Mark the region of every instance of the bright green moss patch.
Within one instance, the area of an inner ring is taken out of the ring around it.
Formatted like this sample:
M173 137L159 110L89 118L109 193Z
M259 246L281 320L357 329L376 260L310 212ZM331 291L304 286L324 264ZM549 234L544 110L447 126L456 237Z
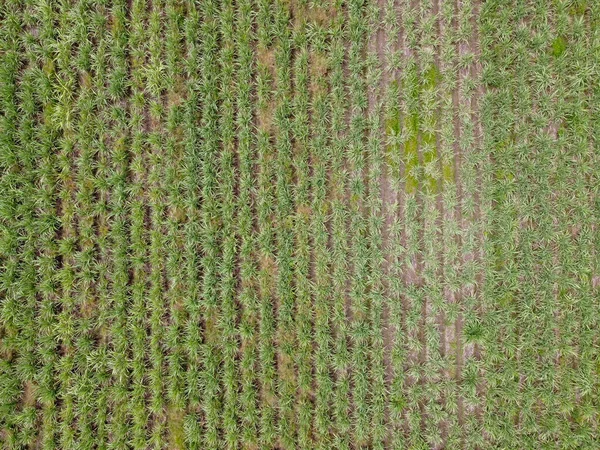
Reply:
M391 114L386 123L386 126L388 134L394 134L394 133L398 134L400 131L400 117L399 112L396 108Z
M181 449L185 448L185 433L183 421L186 412L174 407L168 407L168 421L169 443L169 448L174 449Z
M405 154L406 186L406 193L415 193L418 187L418 175L417 173L419 164L418 157L418 145L417 138L415 137L408 140L405 145Z
M571 6L569 9L569 14L572 16L583 16L585 13L588 7L588 1L586 0L576 0L574 1L573 1Z
M559 36L553 41L552 46L552 55L555 57L560 57L565 51L567 47L567 41L565 37L561 36Z
M405 128L406 132L409 137L405 143L404 155L405 157L405 189L407 193L415 193L418 188L418 168L419 164L418 151L418 118L417 114L412 114L405 119Z
M515 303L514 302L514 295L510 292L505 292L502 296L498 298L498 302L501 307L505 308L510 306ZM500 264L500 270L504 265L505 264Z
M443 164L442 173L443 178L444 182L448 183L452 183L455 181L454 178L454 169L453 164Z
M400 157L400 144L393 142L386 146L386 152L385 156L388 167L391 169L391 175L394 177L400 177L400 165L399 161ZM386 134L388 138L394 138L398 136L400 132L400 116L398 110L394 108L386 122Z
M43 71L46 75L50 76L54 74L55 72L55 67L54 62L52 59L48 59L44 64L42 68Z
M436 193L438 190L438 179L437 174L438 172L436 164L437 157L436 138L435 134L430 132L424 132L422 135L422 140L424 149L423 156L423 165L426 169L424 179L426 192L431 193Z
M493 262L494 260L494 267L496 271L501 272L504 268L506 265L506 258L505 258L503 249L497 244L495 244L494 247ZM501 303L506 300L505 299L501 299Z
M424 86L427 88L434 88L438 86L441 81L441 73L436 65L432 65L424 72Z
M504 170L501 169L496 171L495 176L497 180L502 181L513 181L514 179L514 174L511 172Z

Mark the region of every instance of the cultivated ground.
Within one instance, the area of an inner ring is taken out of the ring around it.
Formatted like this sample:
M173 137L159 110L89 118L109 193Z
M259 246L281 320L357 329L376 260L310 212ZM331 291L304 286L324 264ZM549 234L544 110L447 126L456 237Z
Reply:
M600 231L600 4L594 1L460 0L200 0L61 0L0 0L0 444L5 449L184 449L594 449L600 447Z

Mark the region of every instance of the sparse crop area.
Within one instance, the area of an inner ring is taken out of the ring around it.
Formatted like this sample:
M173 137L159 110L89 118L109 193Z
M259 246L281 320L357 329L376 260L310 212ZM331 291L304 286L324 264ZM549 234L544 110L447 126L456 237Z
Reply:
M597 449L600 442L600 3L592 0L59 0L0 0L0 448L5 449L322 449Z

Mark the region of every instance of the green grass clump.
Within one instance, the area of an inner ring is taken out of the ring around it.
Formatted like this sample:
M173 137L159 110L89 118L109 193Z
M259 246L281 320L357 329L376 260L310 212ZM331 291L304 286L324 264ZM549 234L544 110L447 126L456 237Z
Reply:
M555 57L561 57L566 50L568 45L567 39L563 36L559 36L553 40L551 47L552 49L552 55Z

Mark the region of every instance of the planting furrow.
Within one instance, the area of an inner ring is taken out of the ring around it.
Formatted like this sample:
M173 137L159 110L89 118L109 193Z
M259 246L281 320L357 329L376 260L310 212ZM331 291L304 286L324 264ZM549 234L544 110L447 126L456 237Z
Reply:
M519 21L514 12L505 2L495 2L482 5L481 15L483 79L488 91L482 101L483 125L488 132L484 137L483 147L490 160L485 169L484 176L489 183L485 190L485 200L491 206L486 225L488 232L487 259L483 299L486 312L484 322L486 333L485 367L487 392L483 419L489 445L500 447L513 447L515 443L519 395L519 375L516 357L518 348L517 305L518 268L515 263L516 252L515 243L518 226L516 219L517 215L515 174L512 166L516 156L514 123L516 109L510 106L512 94L509 88L513 74L509 71L512 60L511 54L506 51L511 45L510 25Z
M166 123L164 171L164 191L166 207L164 222L165 231L164 242L166 252L164 264L164 291L167 314L165 318L164 344L165 372L164 376L166 427L164 439L168 448L181 449L185 447L185 440L183 423L185 412L186 397L185 392L185 301L186 295L184 266L186 204L185 199L185 173L184 168L186 101L184 51L184 27L185 5L177 0L167 0L165 10L167 20L165 32L165 49L166 91L165 107Z
M93 319L88 337L91 350L90 358L81 364L94 376L84 382L84 388L81 396L83 401L90 401L91 416L84 430L82 446L104 448L108 448L109 438L109 418L111 414L111 355L112 327L114 316L111 279L113 266L113 255L111 251L113 240L111 226L114 170L112 158L111 133L113 124L111 78L116 72L118 58L113 59L113 55L123 51L123 40L117 42L107 23L107 17L115 17L115 22L120 21L116 16L123 13L116 4L111 11L103 4L88 12L85 8L79 9L79 15L89 14L95 33L80 51L80 83L83 89L89 89L88 95L93 99L93 107L89 117L93 125L93 153L92 168L94 189L88 194L93 220L89 225L95 259L93 264L95 297L88 300L84 313Z
M522 448L525 443L522 429L528 419L528 388L534 382L527 370L528 361L526 355L531 345L528 341L528 310L533 307L534 298L526 290L532 288L522 283L527 275L523 266L527 264L526 242L519 223L523 215L523 194L528 193L530 187L526 185L526 170L516 163L522 160L519 156L528 131L524 124L524 118L531 115L531 95L527 81L525 65L529 63L527 56L526 40L522 38L510 56L515 60L509 66L513 71L512 76L518 80L518 87L509 90L510 108L520 113L512 113L509 123L512 129L512 156L504 158L502 168L506 173L496 172L498 178L504 176L510 181L510 174L515 173L514 193L506 199L511 207L509 216L499 213L509 226L511 233L501 245L506 249L506 269L501 281L507 284L512 295L509 321L510 325L506 330L508 339L514 347L508 347L505 357L511 370L502 374L508 382L503 387L502 396L509 401L507 430L506 437L509 446ZM526 8L515 8L513 22L520 22L528 19ZM512 387L512 398L505 396ZM511 24L515 40L517 31Z
M424 372L425 352L423 327L425 318L424 311L421 246L422 232L421 216L423 183L419 157L419 97L420 83L418 62L419 36L418 32L419 12L418 5L405 0L400 6L402 10L402 25L404 36L404 59L401 72L401 102L402 132L404 183L403 208L405 241L404 266L404 295L406 303L406 325L405 340L407 361L405 366L407 403L406 407L405 428L407 435L407 446L426 446L420 429L424 423Z
M535 44L536 35L544 36L545 15L538 7L522 8L518 17L528 25L528 32L524 34L513 51L519 84L514 101L519 113L515 121L515 159L509 162L515 175L515 183L518 193L515 198L518 226L514 262L517 267L518 286L516 290L517 306L516 317L518 341L516 358L519 377L519 409L516 419L516 435L513 445L525 448L547 439L542 427L538 427L540 420L544 422L545 409L543 391L547 376L542 365L549 359L545 349L551 350L554 339L553 314L547 309L554 307L549 299L553 297L553 266L551 249L548 245L548 234L551 228L550 204L547 200L549 185L549 164L553 158L553 138L545 129L546 121L542 113L547 103L544 90L535 86L536 80L530 77L536 71L547 72L546 50Z
M218 17L220 10L216 1L211 1L203 4L201 11L203 20L200 31L202 71L200 92L202 104L201 127L200 133L201 143L201 171L202 177L201 202L201 246L202 250L201 267L202 280L201 295L201 308L203 323L201 355L203 362L201 377L202 407L204 413L203 428L203 448L218 448L219 438L218 422L221 405L218 371L220 362L219 331L218 267L220 259L218 214L219 216L218 185L219 132L218 123L219 111L218 107L219 79L218 54L219 46Z
M349 287L349 298L351 315L350 336L351 341L352 435L353 443L358 446L368 445L370 424L368 408L369 383L368 372L368 351L371 334L369 319L369 307L367 299L368 286L369 252L367 241L367 223L365 219L365 203L366 191L365 174L366 170L365 137L366 122L365 115L368 104L366 84L363 78L364 68L364 56L366 49L367 23L364 1L358 0L348 3L348 33L349 38L348 59L349 78L347 88L350 108L346 156L349 174L349 182L347 188L349 199L348 207L349 219L348 227L350 252L351 272Z
M126 2L115 2L112 11L112 27L110 31L111 53L111 69L108 75L108 91L109 101L107 114L109 121L108 129L104 130L101 137L104 145L110 148L110 188L108 233L107 242L111 249L109 253L110 265L109 288L111 292L109 302L111 308L108 349L108 363L111 375L108 388L108 412L106 431L108 438L108 446L121 449L126 447L128 439L128 399L129 379L127 350L129 343L127 335L127 315L129 272L128 251L128 199L127 182L129 170L129 159L128 148L130 133L130 126L126 101L127 94L126 87L129 65L126 50L128 44ZM97 430L102 432L102 425L98 422Z
M331 399L333 392L333 381L330 361L333 344L331 334L332 325L331 316L332 296L330 290L332 279L329 271L331 259L328 249L329 236L328 223L328 215L330 211L330 201L328 197L328 171L330 163L329 149L331 145L329 137L328 123L331 107L329 102L327 74L332 64L326 53L327 43L324 36L316 34L310 43L309 74L310 105L309 109L312 132L309 147L310 156L309 163L312 168L312 174L310 180L310 214L308 228L310 234L313 258L311 267L313 276L312 291L314 314L314 353L311 357L314 370L314 408L312 428L314 435L314 447L318 449L330 448L332 422ZM331 14L335 14L329 5L323 7Z
M533 231L538 225L539 220L533 207L538 187L531 181L531 176L536 169L532 167L534 159L537 165L543 167L544 162L539 149L526 149L524 143L534 138L527 123L533 118L537 94L531 91L531 83L528 79L529 67L534 62L529 59L528 37L526 33L518 44L516 51L517 57L515 66L520 86L516 89L514 102L520 113L515 122L515 159L509 163L516 168L516 184L518 191L516 198L516 213L518 222L515 262L517 266L517 276L520 282L516 290L517 302L517 364L519 376L519 409L516 420L516 438L512 444L521 448L531 445L530 430L535 427L536 415L541 413L536 402L535 391L539 382L537 368L535 330L532 320L534 311L542 312L536 296L539 285L539 276L534 280L532 272L536 269L534 258ZM537 15L533 8L522 8L517 17L534 29L537 25ZM525 154L534 154L535 158L528 157L525 162Z
M455 331L456 324L459 313L460 287L459 279L460 261L459 253L461 212L459 208L459 193L458 178L460 167L456 129L454 103L458 79L454 30L455 6L453 1L442 1L439 5L439 67L440 76L439 131L438 144L440 175L442 235L441 240L442 286L443 305L440 318L442 329L441 333L442 355L444 365L442 369L444 413L445 417L444 430L444 441L446 446L451 447L459 446L461 431L459 423L457 381L458 375L456 369L458 353L461 349L458 343Z
M536 40L551 40L552 31L547 27L546 12L559 19L554 10L539 7L532 9L530 18L532 35L528 43L530 60L527 68L530 72L529 81L531 92L531 115L523 126L528 128L528 141L533 144L533 149L521 150L519 164L525 181L520 193L524 195L520 214L524 261L523 310L523 330L521 334L524 340L521 366L526 380L521 419L521 441L528 446L559 441L553 416L556 411L553 401L554 380L557 346L570 334L560 322L555 307L562 302L555 294L557 268L554 253L556 235L554 230L555 202L547 200L554 197L552 179L554 171L554 163L560 156L556 132L557 124L551 112L554 104L548 80L543 74L548 74L552 69L547 47L537 45ZM563 314L569 316L567 307ZM567 249L561 255L569 255ZM535 73L542 75L534 78Z
M184 447L196 449L202 448L201 426L202 422L201 372L203 365L202 357L201 274L200 268L201 258L202 231L200 211L201 193L203 186L200 123L202 100L199 90L201 71L201 50L199 40L201 18L194 2L186 2L186 16L184 24L185 44L185 63L186 94L183 109L183 133L184 137L183 160L185 169L183 190L184 194L185 222L183 226L184 236L183 260L185 268L183 285L185 294L183 304L185 322L182 326L184 330L183 345L185 349L184 358L185 377L184 400L186 407L183 422L183 433L177 431L175 436L184 436Z
M294 243L293 255L294 275L296 345L294 347L297 376L297 383L295 405L296 422L298 427L297 445L301 448L312 448L312 434L311 430L313 410L311 395L313 387L312 359L313 349L313 331L312 326L313 310L311 290L311 272L310 223L311 208L310 203L311 183L309 160L310 156L309 91L309 57L307 31L307 19L308 11L301 9L300 5L296 5L298 9L292 11L295 21L294 39L296 55L293 68L292 130L293 142L292 153L295 176L295 185L292 193L294 202L293 225Z
M455 329L458 346L457 375L459 382L459 403L460 424L464 429L463 434L465 445L469 448L477 448L483 444L482 435L479 431L480 409L478 389L481 383L479 361L483 329L478 312L481 304L479 283L481 271L480 241L481 229L481 199L479 195L481 146L479 137L478 89L480 81L478 62L475 57L478 53L478 46L477 14L475 2L463 1L458 4L456 13L457 33L456 45L457 69L457 114L456 121L459 128L458 151L460 160L457 164L459 180L459 216L461 232L460 302L459 314Z
M383 77L385 61L383 59L384 33L382 22L382 2L374 2L367 5L368 43L365 68L365 77L367 84L368 108L366 122L367 175L368 180L365 204L367 212L367 233L370 263L368 281L369 318L371 331L369 347L369 378L371 385L368 407L371 415L370 436L371 444L374 449L383 449L386 441L386 405L387 401L386 384L385 335L384 310L385 294L383 272L384 268L383 239L384 215L383 168L384 149L382 144L383 130L382 124L384 96L382 85L386 82L387 77Z
M36 142L39 132L36 117L40 105L36 102L35 93L36 72L34 67L37 42L32 38L21 47L16 34L23 32L23 28L28 26L25 9L27 5L12 2L3 6L2 11L6 15L7 25L2 31L2 102L2 182L3 190L6 194L2 206L2 262L1 309L3 405L0 421L3 434L1 440L7 448L17 448L32 445L35 439L35 430L39 420L36 408L36 347L37 335L36 298L39 294L36 277L38 226L35 203L39 201L36 194L38 155L40 149ZM14 8L12 14L7 8Z
M242 447L251 448L257 445L257 436L259 424L257 362L258 342L259 309L257 287L257 268L254 260L256 239L254 226L255 200L254 192L255 186L255 173L253 126L253 103L254 83L252 78L255 73L253 61L252 47L254 43L253 18L251 13L252 3L247 0L238 3L235 16L236 34L235 44L236 52L234 64L237 76L235 80L237 91L235 124L237 128L237 155L239 171L238 196L236 200L238 221L236 231L239 247L238 263L240 283L236 296L240 309L239 339L240 353L239 369L238 418Z
M597 198L594 191L597 187L595 177L597 157L592 145L597 115L593 105L597 95L596 64L594 55L597 50L597 38L592 31L599 21L597 8L587 8L585 4L558 5L555 33L552 37L551 62L555 64L559 88L551 92L568 92L566 96L558 96L559 119L554 129L560 152L556 155L557 185L561 186L558 207L560 229L555 231L557 239L559 273L556 288L558 308L554 309L559 325L557 352L552 374L556 373L558 380L549 386L544 395L547 403L553 402L543 423L547 440L559 441L562 448L580 448L593 447L596 436L596 414L598 403L595 389L598 383L597 366L594 370L597 352L593 347L596 322L597 296L594 296L594 260L597 256L597 213ZM555 45L564 40L564 46Z
M3 3L0 12L4 25L0 29L0 107L3 112L0 122L0 188L4 194L0 200L0 265L3 269L0 273L0 334L2 338L0 344L0 382L3 388L0 395L0 431L2 435L0 441L9 449L17 446L17 428L15 422L21 388L16 370L17 346L17 336L19 331L18 302L17 298L20 263L19 251L21 245L18 231L19 221L18 202L20 181L20 173L14 169L19 166L19 137L18 133L20 108L19 101L19 77L23 56L20 39L23 27L22 17L24 5L19 1L12 1ZM57 399L46 395L42 402L44 418L52 415ZM50 378L54 377L50 359L46 359L47 364L41 385L42 395L46 394L48 376L46 371L50 370ZM46 334L49 329L40 322L41 334ZM44 298L44 303L52 302L50 292ZM53 428L48 429L44 419L44 430L52 434ZM49 351L46 356L55 360Z
M387 182L381 189L389 189L389 200L386 206L386 224L387 244L385 250L387 257L388 269L386 274L387 286L386 300L389 305L388 325L390 329L391 348L390 355L388 407L389 411L388 433L389 445L393 448L401 448L404 444L403 418L405 417L406 396L405 385L406 344L405 339L405 307L403 261L405 248L404 243L403 196L404 154L403 137L401 131L401 105L400 74L403 67L403 31L396 1L387 1L384 20L387 43L386 49L388 56L386 63L388 74L384 73L384 81L387 75L388 83L385 87L385 178Z
M276 323L277 393L278 410L277 419L277 432L279 445L285 449L292 448L296 439L297 425L294 413L294 402L297 385L297 379L294 361L294 351L296 347L294 308L295 299L293 273L294 240L293 231L293 215L294 202L292 188L294 178L292 138L291 98L292 94L291 75L293 41L289 27L290 11L284 3L274 5L273 18L275 79L273 123L275 131L275 164L276 174L275 197L275 220L277 225L275 234L276 252L275 300L277 325Z
M344 85L345 53L344 39L346 32L344 26L346 14L341 2L332 2L332 6L337 12L331 26L331 40L329 46L331 73L329 79L331 111L330 129L331 137L331 168L329 180L331 204L331 234L332 314L334 344L333 348L332 367L335 377L333 400L333 447L343 449L350 449L350 422L349 418L350 406L350 369L349 332L347 310L347 288L349 280L348 271L348 236L347 227L348 209L346 203L347 176L345 150L347 144L346 125L347 108L346 103L346 90Z
M148 169L145 184L147 195L146 203L147 257L148 283L147 290L145 326L149 362L146 369L147 389L147 427L148 445L154 448L163 448L165 444L166 417L165 386L165 348L164 335L166 309L164 293L165 257L164 253L166 228L164 222L166 210L165 167L169 162L165 156L166 139L163 129L165 125L165 92L168 87L164 73L166 69L163 61L165 57L164 14L165 4L161 1L154 0L148 14L147 30L149 34L147 40L148 48L145 86L146 116L145 155L145 164Z
M496 258L496 244L494 237L494 213L493 208L496 204L495 196L494 175L495 157L492 150L494 143L489 138L489 133L482 132L492 123L490 116L495 99L495 90L487 82L490 72L492 56L487 47L490 43L489 11L483 3L476 3L477 16L472 19L476 22L477 42L476 54L480 63L477 65L478 83L476 102L478 114L476 125L478 149L478 167L479 183L477 194L480 227L479 234L480 246L479 250L480 264L478 272L479 278L477 286L478 297L479 321L482 332L480 338L479 384L483 393L479 398L477 404L477 426L481 433L484 444L489 445L494 439L487 426L496 418L489 415L490 378L493 378L488 370L493 366L488 364L488 357L498 358L498 352L493 340L497 335L495 328L496 324L489 320L490 312L493 318L493 302L488 301L494 290L494 274Z
M422 240L421 246L422 264L423 325L424 365L423 379L424 409L424 428L423 435L430 448L438 448L444 444L446 418L443 406L442 376L446 366L446 362L442 352L442 338L438 322L445 312L445 305L441 280L441 264L440 258L442 230L441 212L439 146L439 89L440 79L439 60L438 5L437 1L420 1L418 28L419 40L417 54L419 69L419 85L418 89L419 109L417 113L418 142L420 158L422 183L419 191L421 200Z
M468 354L464 363L465 371L463 389L464 406L468 407L470 414L466 417L465 430L467 447L478 448L486 444L482 424L483 399L485 395L485 382L483 374L482 359L485 337L482 319L483 313L483 293L485 254L484 248L487 229L485 223L489 214L484 203L483 190L485 186L484 169L488 162L482 144L482 121L481 104L484 91L482 81L480 14L482 5L480 1L476 0L469 7L469 51L465 56L465 66L468 62L469 76L463 85L465 89L465 97L469 103L470 120L468 129L470 134L466 153L470 165L465 165L469 179L464 185L463 196L465 197L463 210L467 215L470 226L468 230L463 236L463 243L468 244L463 252L465 285L468 289L466 305L468 313L466 317L464 333L465 341L472 349L472 354Z
M596 62L600 53L600 5L589 4L586 19L589 40L587 57L592 67L588 72L588 82L587 91L589 98L590 125L589 130L590 137L589 142L591 165L591 173L588 179L589 200L597 203L590 205L592 210L588 219L593 221L591 228L593 235L591 242L592 247L591 254L591 280L591 296L585 304L582 313L587 325L586 331L590 333L598 329L598 316L589 312L597 310L600 286L600 234L598 230L600 222L600 208L597 201L599 196L600 178L599 156L597 151L600 128L600 111L599 107L600 91L597 85L598 76L600 72L600 68ZM600 404L600 377L595 376L591 384L592 389L584 400L584 405L589 413L589 419L593 418ZM590 346L593 342L598 343L598 338L595 334L593 338L584 342L584 349L587 363L585 367L588 373L593 367L592 361L598 361L600 357L598 345ZM598 432L591 429L587 437L588 442L598 437Z
M260 309L259 341L260 405L261 412L258 444L264 447L273 447L277 438L276 421L277 396L277 374L275 340L275 313L273 305L275 292L274 279L276 275L274 216L275 157L272 144L273 122L272 94L274 78L274 53L271 47L272 39L272 30L271 26L272 10L269 2L262 1L258 4L256 33L258 38L256 50L257 68L257 97L256 101L257 129L256 134L257 144L257 190L256 194L257 212L257 240L258 286Z
M221 378L223 393L223 403L221 415L221 425L225 447L232 449L239 448L238 416L237 398L239 380L237 362L238 348L237 313L236 296L237 282L235 268L237 261L237 237L235 231L235 204L236 180L238 176L238 163L236 159L235 122L235 103L237 92L234 83L235 58L234 9L231 0L222 1L220 16L221 41L220 62L220 103L219 124L221 145L219 187L221 231L221 248L222 256L219 269L220 297L220 324L222 365Z
M546 426L542 438L559 442L565 448L575 448L575 436L570 419L577 402L574 387L571 383L577 343L568 337L577 333L572 327L575 310L572 306L569 287L572 261L578 258L574 252L576 248L572 233L582 221L576 209L570 206L578 202L578 194L570 188L586 189L577 174L572 172L568 161L577 159L576 152L572 140L578 131L563 119L552 117L552 110L567 111L570 97L566 99L558 96L558 89L565 89L567 83L564 75L571 72L567 57L560 55L553 55L546 60L546 72L552 79L544 78L539 80L545 95L540 106L540 120L546 122L540 137L535 136L557 161L550 166L550 177L547 182L550 192L546 194L553 200L545 205L553 220L545 226L550 228L547 232L546 237L552 270L544 277L551 288L548 308L552 315L552 327L547 328L551 333L545 333L546 344L552 343L552 347L544 355L544 362L548 366L545 371L548 378L547 392L538 394L540 399L544 399L545 409L540 416ZM552 27L544 36L546 42L551 42L564 34L567 23L565 10L553 15ZM563 192L552 192L550 185L570 184ZM563 440L563 434L572 434L572 438ZM559 425L564 421L568 422L566 426ZM548 53L549 47L542 50ZM546 291L544 297L549 296Z
M148 399L147 395L148 382L146 370L147 358L146 300L149 286L147 274L150 269L148 259L149 236L146 227L148 216L148 205L147 176L149 168L146 161L146 155L149 150L147 143L149 125L146 104L148 94L145 89L150 77L147 67L148 39L147 31L149 14L144 1L135 1L132 6L130 22L131 31L129 36L131 67L131 90L129 99L131 139L129 148L130 160L128 185L129 199L129 257L130 265L129 304L127 310L127 336L131 353L129 368L131 376L128 402L128 414L131 421L130 429L132 446L139 448L148 445L147 425L148 415Z
M589 78L588 95L590 95L590 112L591 122L589 131L591 135L590 146L594 150L598 148L600 117L600 90L594 83L600 73L600 67L594 63L600 55L600 35L599 31L600 19L600 5L590 5L588 12L589 46L588 58L592 62L593 70L589 71ZM599 153L595 150L592 154L592 173L589 179L589 194L592 201L596 199L591 218L594 222L591 228L594 233L592 243L592 275L591 279L592 289L592 297L589 303L592 308L597 308L600 288L600 235L598 229L600 222L600 208L597 201L599 195L600 181ZM600 404L600 377L596 377L592 384L592 390L586 399L586 403L593 406L592 411L596 410ZM589 320L588 331L598 330L598 320L597 315L587 315L586 320ZM598 361L600 357L600 350L597 345L589 350L589 355L587 355L589 361ZM590 343L599 341L597 335ZM598 437L597 430L595 436ZM592 412L591 417L595 416Z
M58 260L57 231L59 226L58 207L56 200L57 191L56 186L57 178L55 146L58 133L50 120L43 120L40 126L39 144L40 148L38 180L38 190L39 194L38 205L40 227L37 232L39 237L39 254L37 270L40 295L37 319L38 372L36 376L38 389L37 394L37 402L42 408L39 428L41 435L41 447L50 449L56 447L57 415L59 405L56 387L56 367L59 357L57 346L56 313L59 297L58 287L56 281L56 272L60 266ZM40 24L40 41L43 46L52 46L56 41L51 15L49 13ZM53 70L38 72L39 83L48 85L53 82ZM44 66L49 68L53 57L50 52L46 52L43 61ZM47 92L42 98L49 104L53 104L55 100Z
M73 51L72 34L75 30L74 17L70 17L70 5L62 4L56 14L60 31L52 66L56 77L53 88L58 96L57 102L49 119L61 134L57 161L60 187L59 200L61 211L60 249L62 264L58 275L61 285L61 306L57 323L60 358L58 365L58 394L61 402L59 416L58 444L60 448L71 449L78 445L76 433L76 412L78 397L77 376L72 376L80 370L78 357L79 331L79 304L84 297L78 297L81 279L80 254L78 228L78 173L76 165L79 156L86 151L79 146L77 109L85 102L85 93L78 95L78 85L77 62L74 58ZM53 19L47 16L48 22Z
M87 32L92 27L89 18L98 17L83 3L76 3L69 12L74 22L67 25L72 36L79 44L73 63L73 84L79 93L71 108L67 120L72 120L74 137L72 162L76 189L74 201L76 228L76 240L72 243L75 249L74 262L74 280L76 296L74 313L76 332L74 344L74 369L69 375L74 384L71 389L75 394L75 404L73 412L74 425L68 424L74 434L73 448L91 449L94 444L94 434L93 427L95 419L94 391L99 384L97 377L100 371L91 371L88 367L89 362L95 363L96 334L98 330L97 313L100 308L98 286L98 254L96 224L99 211L96 171L97 139L99 122L97 110L101 105L99 96L94 94L91 71L92 60L99 61L100 67L93 68L102 70L104 45L102 31L97 34Z

